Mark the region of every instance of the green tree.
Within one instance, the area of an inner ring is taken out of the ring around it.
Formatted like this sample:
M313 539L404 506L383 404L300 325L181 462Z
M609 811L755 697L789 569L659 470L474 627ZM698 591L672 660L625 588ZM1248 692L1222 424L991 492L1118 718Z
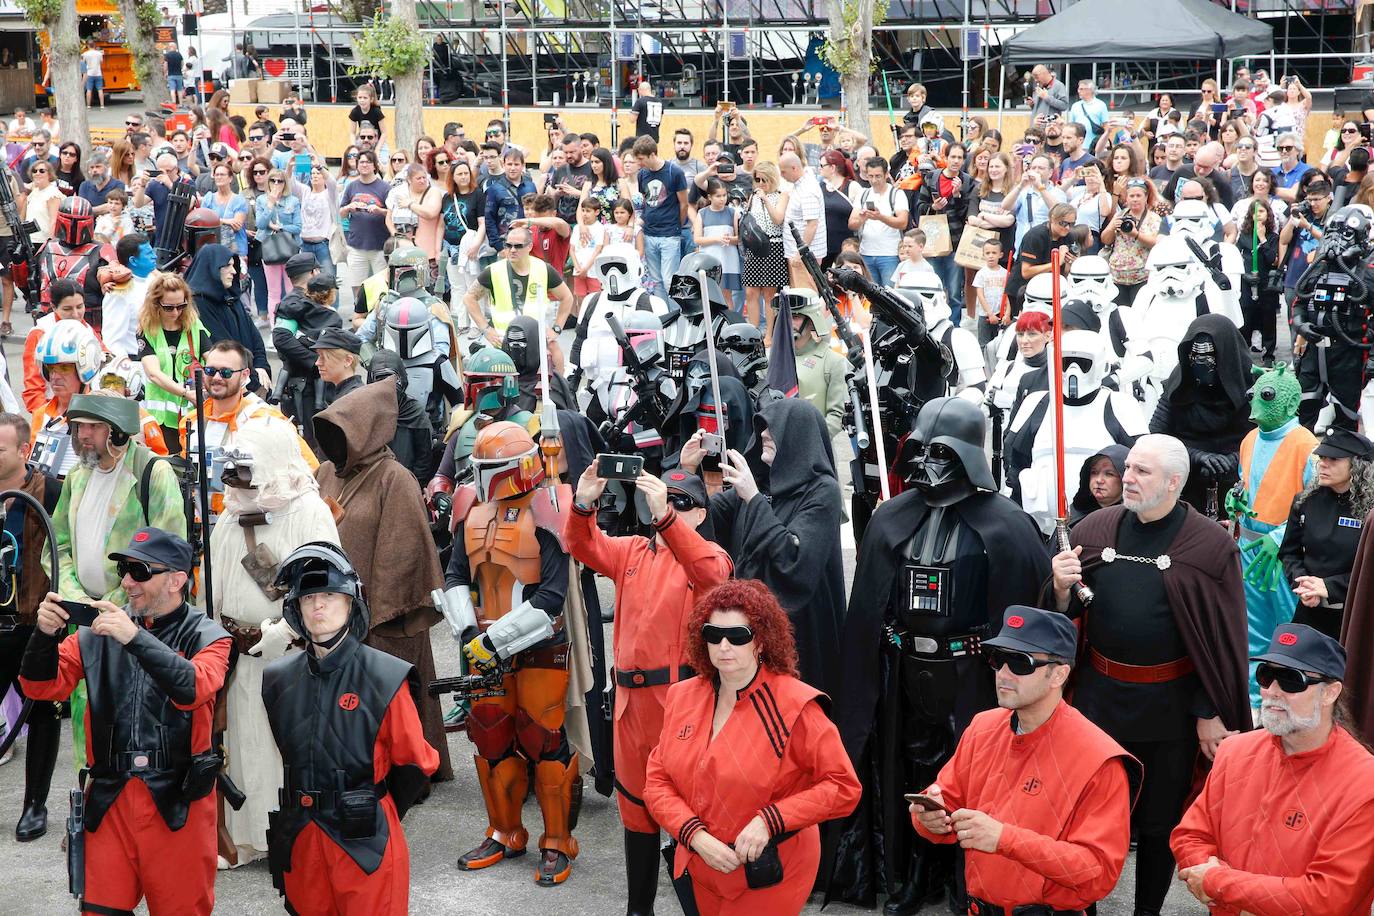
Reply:
M78 35L78 18L73 0L17 0L29 22L47 32L50 41L49 50L48 74L58 117L62 125L64 139L76 141L84 150L90 150L90 140L85 99L80 71L81 44Z
M156 0L119 0L119 8L123 21L126 43L132 56L135 73L141 85L143 103L146 110L158 111L170 98L162 53L154 42L155 30L162 20Z

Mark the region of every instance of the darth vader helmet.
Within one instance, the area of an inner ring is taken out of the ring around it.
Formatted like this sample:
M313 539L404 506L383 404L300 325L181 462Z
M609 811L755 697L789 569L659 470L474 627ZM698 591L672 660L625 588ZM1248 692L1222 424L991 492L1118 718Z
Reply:
M959 502L977 489L996 490L984 448L986 425L982 411L970 401L953 396L931 399L921 408L914 427L906 442L905 454L898 457L905 478L914 485L931 505L944 506Z

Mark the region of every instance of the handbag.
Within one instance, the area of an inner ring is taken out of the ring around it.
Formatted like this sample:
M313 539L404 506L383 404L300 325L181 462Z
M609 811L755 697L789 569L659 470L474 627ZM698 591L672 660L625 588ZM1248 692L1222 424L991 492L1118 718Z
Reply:
M924 254L928 257L938 257L951 254L953 250L950 234L948 218L945 214L928 214L920 217L918 226L926 235Z
M284 230L273 230L261 239L261 259L264 264L283 264L291 257L300 251L300 242Z
M740 241L744 248L757 257L765 257L769 251L769 236L752 213L746 212L740 216L738 224L738 233Z
M751 889L764 889L781 883L784 877L783 869L778 848L780 844L796 835L797 831L787 831L772 838L755 861L743 863L747 887Z
M970 225L966 225L960 238L954 259L957 264L968 269L977 270L985 266L985 259L983 253L983 246L988 241L999 237L998 231L978 227Z

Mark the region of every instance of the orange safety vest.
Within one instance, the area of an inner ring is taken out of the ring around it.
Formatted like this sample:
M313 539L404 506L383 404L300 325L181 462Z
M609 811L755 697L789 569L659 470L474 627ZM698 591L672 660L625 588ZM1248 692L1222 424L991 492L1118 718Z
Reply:
M1299 424L1285 435L1268 466L1253 498L1252 507L1256 514L1255 520L1273 526L1284 524L1288 519L1294 497L1305 488L1304 474L1309 457L1318 441L1311 431ZM1243 485L1248 493L1250 489L1249 473L1255 444L1259 435L1259 429L1253 429L1247 434L1240 447L1240 464Z

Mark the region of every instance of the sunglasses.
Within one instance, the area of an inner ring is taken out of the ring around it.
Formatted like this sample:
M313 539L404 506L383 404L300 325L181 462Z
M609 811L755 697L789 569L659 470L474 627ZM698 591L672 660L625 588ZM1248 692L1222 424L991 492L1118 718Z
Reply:
M1056 220L1055 224L1061 228L1071 229L1074 225L1073 221L1067 220Z
M141 122L133 120L126 120L125 125L127 127L138 127L142 126Z
M249 135L249 142L263 142L265 139L265 135Z
M1262 662L1257 668L1256 679L1261 688L1267 688L1276 681L1281 691L1290 694L1297 694L1316 684L1332 682L1331 678L1320 676L1310 676L1299 670Z
M711 645L719 645L723 640L738 648L747 645L754 640L754 634L751 628L746 626L722 627L710 624L704 624L701 630L702 640Z
M404 163L408 161L403 157L393 157L390 161L393 164Z
M31 168L31 174L48 174L48 170L45 168Z
M1355 134L1359 133L1358 128L1342 128L1340 132L1344 134L1345 133Z
M1237 143L1236 148L1241 150L1250 149L1255 149L1255 144L1246 142L1240 142L1242 143Z
M696 502L689 496L677 494L668 494L668 502L675 510L684 512L692 509L697 508Z
M346 159L353 160L358 159L358 153L351 153L346 156Z
M446 158L441 159L437 157L434 161L435 166L448 165L450 161Z
M61 151L60 156L69 156L74 157L78 154L74 151L67 150Z
M254 158L251 154L245 154L237 157L239 161L243 162L250 161Z
M529 243L516 243L506 242L503 247L507 249L517 250L529 247Z
M281 178L269 178L269 184L285 184L285 180Z
M488 131L485 135L488 139L497 137L501 136L501 132L497 131Z
M127 576L136 582L145 583L156 575L174 571L166 568L156 568L142 561L130 560L119 560L116 564L117 573L122 578Z
M185 302L180 304L162 304L158 307L164 312L171 313L184 311L186 307Z
M1293 145L1281 145L1277 146L1277 150L1281 152L1295 151L1296 147Z
M994 671L998 671L1005 665L1014 675L1023 676L1032 674L1036 669L1059 663L1049 660L1040 660L1036 659L1028 653L1002 649L991 648L984 651L984 657L988 664Z
M238 373L246 371L242 369L234 369L226 367L207 367L203 368L207 377L212 378L218 377L224 380L228 380Z
M269 171L265 169L253 169L251 173L255 176L259 176L266 175Z

